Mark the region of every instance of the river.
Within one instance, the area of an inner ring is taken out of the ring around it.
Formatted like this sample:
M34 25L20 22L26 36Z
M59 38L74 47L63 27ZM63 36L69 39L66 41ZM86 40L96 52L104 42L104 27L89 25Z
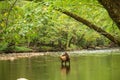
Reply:
M8 60L1 60L0 63L0 80L18 80L19 78L23 78L29 80L120 80L120 60L120 52L113 52L115 51L110 52L106 52L98 54L97 53L96 55L94 50L93 54L89 54L85 53L80 55L80 54L76 52L78 51L70 53L70 55L71 61L70 66L61 66L60 60L58 56L61 53L57 52L55 53L51 53L51 55L35 56L36 57L27 58L23 58L12 60L14 61ZM56 54L58 55L54 55L55 54Z

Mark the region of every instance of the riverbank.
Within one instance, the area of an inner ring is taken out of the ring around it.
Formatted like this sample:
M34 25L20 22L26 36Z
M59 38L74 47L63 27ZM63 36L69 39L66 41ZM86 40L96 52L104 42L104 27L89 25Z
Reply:
M70 53L77 53L82 54L86 53L90 54L99 53L107 53L120 52L120 48L107 48L105 49L90 49L78 50L68 52Z
M8 60L12 61L16 59L23 58L29 58L37 56L42 56L47 54L44 53L12 53L8 54L0 54L0 60Z
M56 52L33 52L19 53L14 53L4 54L6 53L0 54L0 60L8 60L12 61L20 58L29 58L37 56L41 56L48 55L57 56L61 54L62 53L64 53L64 51L60 51ZM120 53L120 48L110 48L112 49L107 49L93 50L81 50L67 51L70 55L82 55L95 54L107 54L116 53L114 52Z

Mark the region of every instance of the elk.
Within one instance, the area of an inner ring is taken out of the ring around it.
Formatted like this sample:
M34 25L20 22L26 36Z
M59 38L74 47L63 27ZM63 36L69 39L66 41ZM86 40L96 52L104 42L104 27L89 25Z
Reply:
M62 66L64 63L66 66L67 62L68 62L70 66L70 58L67 52L66 52L60 56Z

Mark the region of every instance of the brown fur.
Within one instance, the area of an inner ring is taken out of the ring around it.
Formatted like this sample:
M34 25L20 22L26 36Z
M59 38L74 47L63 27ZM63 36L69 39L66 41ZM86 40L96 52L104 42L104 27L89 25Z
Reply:
M62 66L64 62L65 64L65 66L68 61L70 66L70 59L69 55L65 52L64 54L60 56Z

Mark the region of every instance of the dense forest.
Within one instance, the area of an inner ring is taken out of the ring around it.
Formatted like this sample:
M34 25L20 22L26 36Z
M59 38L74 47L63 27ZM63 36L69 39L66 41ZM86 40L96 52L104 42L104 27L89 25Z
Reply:
M7 52L5 53L11 52L42 51L53 51L70 50L91 49L96 49L110 47L115 47L120 46L120 31L118 19L117 20L112 16L117 16L109 10L108 5L103 3L108 0L106 0L1 0L0 3L0 52ZM107 2L112 1L113 0L109 0ZM114 8L110 7L112 11L112 9ZM116 12L117 14L117 9Z

